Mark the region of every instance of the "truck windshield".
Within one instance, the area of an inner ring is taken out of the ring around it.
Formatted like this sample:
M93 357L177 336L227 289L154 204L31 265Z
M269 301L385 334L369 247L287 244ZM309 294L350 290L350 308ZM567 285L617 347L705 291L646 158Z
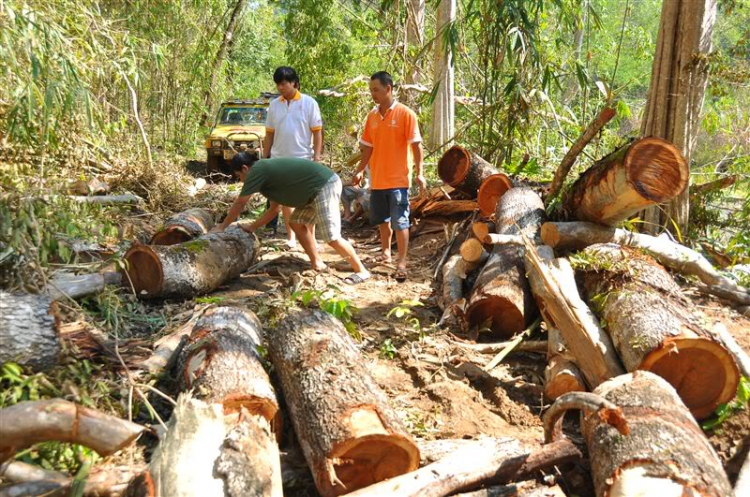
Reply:
M222 110L219 121L219 124L240 125L263 125L265 122L267 114L267 107L227 107Z

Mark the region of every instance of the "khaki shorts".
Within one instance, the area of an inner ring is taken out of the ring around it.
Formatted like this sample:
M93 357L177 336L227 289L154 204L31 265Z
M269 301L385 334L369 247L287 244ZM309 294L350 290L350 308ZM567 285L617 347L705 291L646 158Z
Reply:
M296 224L312 224L316 226L316 230L323 242L328 243L337 240L341 237L341 218L339 206L342 189L342 183L338 175L334 174L324 185L315 197L306 205L300 208L296 208L291 217L290 222Z

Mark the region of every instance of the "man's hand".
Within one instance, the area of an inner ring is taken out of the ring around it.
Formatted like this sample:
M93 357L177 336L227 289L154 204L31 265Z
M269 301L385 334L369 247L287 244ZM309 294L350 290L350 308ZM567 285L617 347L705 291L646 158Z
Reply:
M225 231L225 227L222 222L221 224L217 225L208 232L211 233L221 233Z
M313 157L313 162L322 163L322 157L321 155L317 155Z
M427 191L427 183L425 178L423 174L418 174L417 177L417 181L419 185L420 189L422 193L426 193Z
M253 234L255 230L255 226L251 223L249 224L245 223L247 224L241 224L239 225L241 229L250 234Z
M359 186L361 183L364 175L364 171L359 171L353 176L351 182L353 187L354 186Z

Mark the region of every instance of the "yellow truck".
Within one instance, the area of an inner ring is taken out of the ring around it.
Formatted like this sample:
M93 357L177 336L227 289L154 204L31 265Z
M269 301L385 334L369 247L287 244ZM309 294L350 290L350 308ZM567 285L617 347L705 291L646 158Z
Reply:
M239 151L246 151L256 154L259 158L263 157L262 144L265 134L265 125L269 102L278 95L264 92L258 99L250 100L233 100L222 103L217 115L215 123L206 139L207 163L208 173L228 173L227 164Z

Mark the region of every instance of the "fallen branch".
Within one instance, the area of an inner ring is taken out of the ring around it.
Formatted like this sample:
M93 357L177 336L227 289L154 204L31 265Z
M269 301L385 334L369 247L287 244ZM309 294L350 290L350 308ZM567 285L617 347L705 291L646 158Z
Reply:
M560 440L562 436L562 422L565 414L569 409L582 410L587 416L594 414L604 422L614 427L623 435L629 435L627 420L623 416L622 410L618 406L594 393L584 392L570 392L559 397L544 414L542 418L544 426L545 444Z
M503 350L513 342L511 341L504 341L506 342L492 343L467 343L453 342L462 347L478 353L491 354L495 354ZM543 340L539 340L535 341L522 341L511 350L518 352L524 352L547 353L548 342Z
M157 374L164 370L170 371L168 366L176 356L179 351L180 343L184 344L183 337L189 336L195 324L211 306L207 306L194 313L186 323L179 327L173 332L157 340L154 345L155 347L153 354L141 363L140 367L147 370L153 375Z
M523 245L523 240L521 236L517 235L504 235L491 233L486 235L481 239L482 243L486 244L497 245Z
M509 341L507 345L490 361L484 369L488 373L504 360L503 359L522 342L524 338L528 336L532 332L541 324L541 318L537 318L528 328Z
M107 285L118 286L122 283L122 277L121 273L112 271L106 272L72 276L58 279L54 278L48 281L48 293L54 299L66 298L77 299L89 295L102 292Z
M731 175L710 182L697 185L692 185L690 188L690 197L701 195L733 186L739 177L736 175Z
M0 497L13 495L24 496L36 495L48 497L57 496L68 496L74 479L56 471L48 470L19 461L11 461L0 466L0 477L17 484L0 489ZM131 466L106 467L100 470L93 470L86 479L83 495L87 497L99 497L111 495L119 495L125 490L132 479L145 468L141 465L136 464Z

